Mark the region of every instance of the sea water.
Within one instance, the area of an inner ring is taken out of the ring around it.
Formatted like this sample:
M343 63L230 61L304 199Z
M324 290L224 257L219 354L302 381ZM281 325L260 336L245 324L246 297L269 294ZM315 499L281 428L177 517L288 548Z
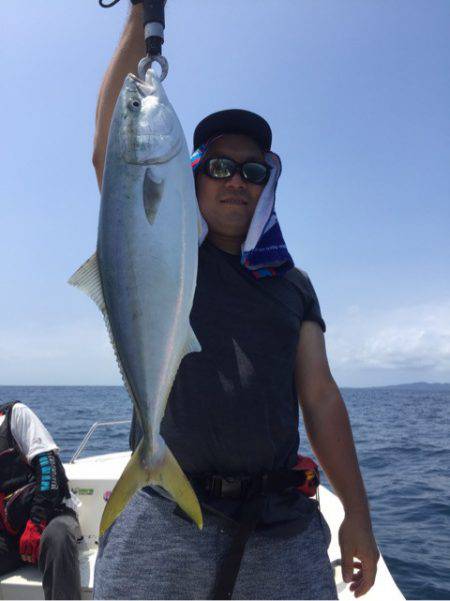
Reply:
M375 536L382 554L397 584L407 599L450 599L450 387L439 389L423 389L402 387L341 389L349 413L361 469L369 498ZM60 448L63 461L69 461L90 426L97 421L123 420L131 418L131 403L123 387L0 387L0 401L20 400L32 408L50 431ZM129 425L99 428L89 443L83 455L89 455L127 450ZM300 428L300 449L303 455L311 453L305 432ZM323 483L329 486L324 476Z

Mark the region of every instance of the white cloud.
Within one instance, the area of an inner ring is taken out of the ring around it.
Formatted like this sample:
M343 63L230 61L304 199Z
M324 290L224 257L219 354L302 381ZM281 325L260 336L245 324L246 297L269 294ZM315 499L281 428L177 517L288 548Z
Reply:
M327 349L333 374L340 385L379 385L421 380L436 381L450 381L450 301L397 308L389 311L374 310L368 311L355 305L349 306L344 315L336 316L334 322L328 318ZM55 324L47 328L40 323L26 323L4 326L0 332L0 384L76 385L117 384L122 382L105 326L94 306L90 316L67 324Z
M361 370L402 372L402 378L409 377L415 380L433 377L450 381L450 301L397 308L389 311L364 311L354 305L348 308L347 313L339 319L338 323L330 324L327 336L328 355L333 368L338 370L342 378Z

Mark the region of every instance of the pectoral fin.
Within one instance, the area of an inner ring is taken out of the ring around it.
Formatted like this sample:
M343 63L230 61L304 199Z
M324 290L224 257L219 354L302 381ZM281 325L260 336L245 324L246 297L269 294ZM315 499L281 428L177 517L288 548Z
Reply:
M155 221L159 205L163 196L164 188L164 180L159 180L151 168L147 168L145 172L143 187L143 202L146 215L150 224L153 225Z

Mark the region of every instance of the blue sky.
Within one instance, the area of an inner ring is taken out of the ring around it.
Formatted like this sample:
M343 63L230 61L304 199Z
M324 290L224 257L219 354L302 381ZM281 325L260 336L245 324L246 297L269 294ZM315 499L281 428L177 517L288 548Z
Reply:
M297 265L308 272L318 294L327 327L326 342L333 375L340 386L364 386L423 380L450 381L450 40L450 3L446 0L245 0L168 0L166 11L166 41L164 49L171 68L165 87L183 125L190 148L194 127L203 116L220 109L240 107L261 113L273 127L273 148L283 159L283 174L278 188L277 211L288 246ZM18 2L1 2L2 127L0 200L2 209L2 294L0 298L0 384L119 384L120 378L100 315L93 303L66 283L69 276L95 249L99 196L91 161L95 106L100 83L123 27L128 9L126 0L109 10L101 9L95 0L66 1L32 0L24 14Z

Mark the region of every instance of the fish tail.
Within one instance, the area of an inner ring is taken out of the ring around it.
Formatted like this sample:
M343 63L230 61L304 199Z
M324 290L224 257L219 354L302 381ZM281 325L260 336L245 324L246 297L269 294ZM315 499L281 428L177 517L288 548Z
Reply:
M100 535L103 535L106 530L110 527L123 510L136 491L143 487L148 482L149 474L142 459L143 455L143 440L141 440L131 457L120 478L117 482L107 503L103 512L100 525Z
M193 521L201 529L203 525L202 514L198 500L188 480L170 450L166 446L161 460L153 467L148 467L150 462L146 461L143 442L143 438L130 459L123 473L114 488L103 513L100 526L100 537L110 527L121 513L137 490L150 483L160 486L166 490L180 507Z
M165 490L170 494L172 498L178 505L197 526L201 530L203 526L203 518L199 502L195 493L189 481L180 467L170 450L166 445L163 460L152 472L151 481Z

